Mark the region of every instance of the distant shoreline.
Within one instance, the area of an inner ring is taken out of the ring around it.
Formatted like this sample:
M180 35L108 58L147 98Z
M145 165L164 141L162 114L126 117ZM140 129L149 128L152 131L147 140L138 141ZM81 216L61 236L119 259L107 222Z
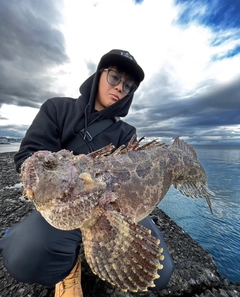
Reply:
M9 143L1 143L0 148L0 153L16 152L19 150L21 143L19 142L13 142Z

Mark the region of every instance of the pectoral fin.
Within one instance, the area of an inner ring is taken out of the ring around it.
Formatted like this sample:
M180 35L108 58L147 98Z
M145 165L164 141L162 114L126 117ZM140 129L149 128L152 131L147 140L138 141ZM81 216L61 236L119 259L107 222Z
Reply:
M162 250L158 245L159 241L150 235L150 231L142 226L136 224L115 210L106 210L98 208L95 215L98 217L94 224L89 227L82 229L84 247L86 259L92 270L96 274L102 279L107 281L125 291L129 290L134 292L141 291L146 291L148 287L154 287L154 279L158 278L157 270L163 268L159 261L164 259L161 254Z

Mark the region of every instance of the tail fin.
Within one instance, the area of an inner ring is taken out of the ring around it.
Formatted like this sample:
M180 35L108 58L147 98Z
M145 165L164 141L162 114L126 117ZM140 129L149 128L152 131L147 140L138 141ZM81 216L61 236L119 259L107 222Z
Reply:
M117 211L103 210L100 215L96 214L98 217L94 224L86 228L82 229L84 247L86 259L92 270L96 274L102 279L107 281L113 285L115 285L125 292L129 290L133 292L142 291L147 291L147 287L154 287L154 279L158 278L157 270L163 268L158 261L164 258L161 254L162 250L158 245L160 241L150 235L150 230L132 222Z
M178 182L173 183L174 187L180 191L185 196L194 198L205 197L207 203L209 207L212 214L213 214L210 198L211 196L215 196L215 194L210 190L209 189L205 181L204 182L196 180L195 182L190 182L186 181L185 183L181 182L182 183L176 183ZM194 148L190 145L182 140L178 137L176 137L171 147L180 149L181 150L185 152L194 159L198 161L198 157L196 152ZM204 170L203 167L202 170Z
M175 183L173 184L175 188L179 190L182 194L188 197L194 198L205 197L207 203L209 207L212 214L213 214L210 198L211 196L215 196L215 195L207 186L200 182L196 182L196 183L181 184Z

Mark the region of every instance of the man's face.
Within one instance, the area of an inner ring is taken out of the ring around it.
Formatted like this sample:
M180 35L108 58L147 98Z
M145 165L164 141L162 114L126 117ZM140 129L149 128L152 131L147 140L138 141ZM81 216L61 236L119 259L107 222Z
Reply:
M95 109L99 111L100 111L108 107L122 99L126 96L126 94L123 90L123 80L130 79L128 78L130 77L123 73L119 73L116 67L109 67L109 69L114 70L120 74L123 79L117 85L113 86L108 82L107 77L107 76L111 74L106 70L103 71L100 77L98 88L98 90L95 101Z

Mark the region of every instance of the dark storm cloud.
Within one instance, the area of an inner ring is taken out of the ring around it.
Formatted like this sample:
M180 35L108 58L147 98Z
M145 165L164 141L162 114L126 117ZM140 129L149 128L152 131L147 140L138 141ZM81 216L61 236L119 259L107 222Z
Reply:
M29 0L12 0L10 1L0 0L1 9L0 10L0 37L1 41L0 46L0 105L4 103L22 106L38 107L47 98L57 95L50 91L54 79L49 72L52 68L68 61L65 51L64 36L57 28L61 21L61 15L58 9L61 8L62 1L44 0L45 1Z
M210 82L206 81L198 88L202 89L205 84L205 89L199 94L195 94L184 97L179 96L177 88L175 90L169 75L162 75L162 79L160 83L154 83L146 88L151 89L150 93L144 90L141 98L135 99L132 108L133 112L128 118L130 123L138 127L138 133L140 136L157 137L175 137L179 135L187 135L193 137L197 133L198 139L207 135L215 136L220 135L230 135L226 127L240 124L240 77L234 81L228 84L218 85L211 83L211 87L207 87Z
M5 136L9 137L20 138L24 136L28 127L27 125L1 125L0 133L0 137L5 137Z
M88 69L88 74L91 75L94 73L95 73L97 66L94 62L90 61L85 61L87 69Z
M219 124L227 125L240 124L240 113L239 115L240 107L240 78L228 85L218 86L212 86L206 89L205 93L200 95L193 95L187 98L176 97L177 94L171 98L172 94L166 94L162 97L161 91L159 92L161 99L159 104L154 104L147 114L150 118L151 115L155 121L160 114L163 120L176 117L186 119L190 118L191 120L188 124L194 123L204 125L210 124L221 125Z

